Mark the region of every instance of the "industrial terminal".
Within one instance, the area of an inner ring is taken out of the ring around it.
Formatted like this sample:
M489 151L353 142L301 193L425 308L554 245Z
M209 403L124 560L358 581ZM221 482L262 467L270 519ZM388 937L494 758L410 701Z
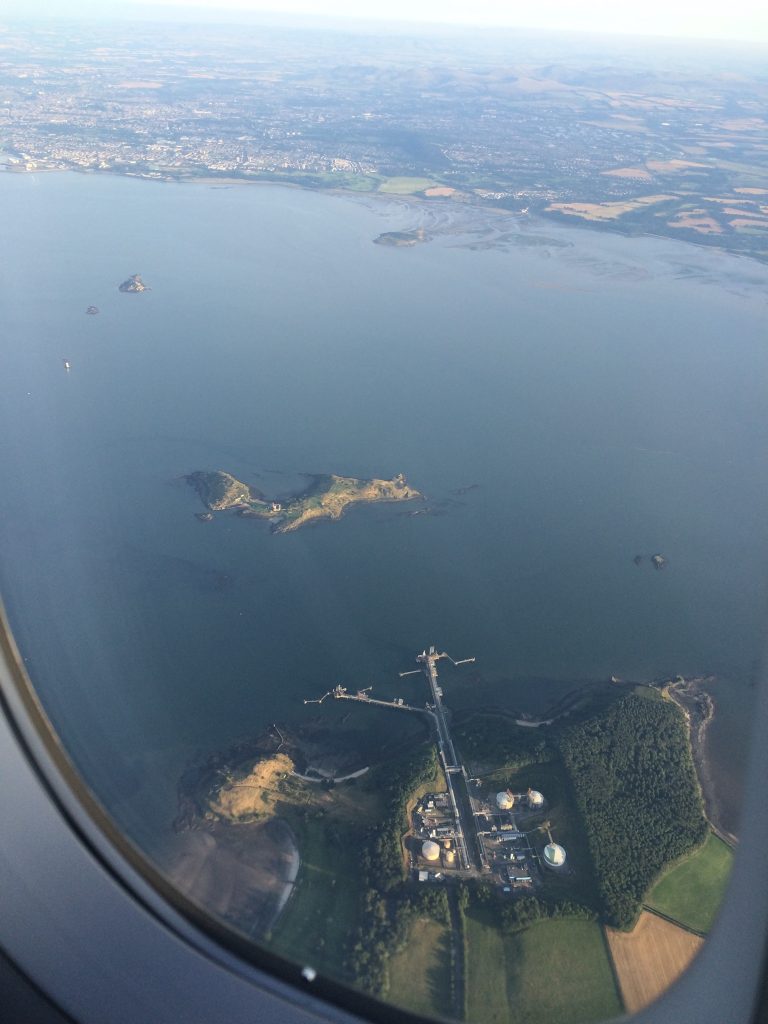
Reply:
M438 678L437 663L444 658L455 666L475 662L475 657L456 660L432 646L416 656L419 668L401 672L400 677L422 674L427 678L430 698L421 707L399 698L389 701L373 699L370 686L350 694L345 686L338 685L319 698L304 703L321 703L327 698L356 701L429 716L434 726L439 757L446 784L445 791L425 794L413 809L405 842L413 876L420 882L442 883L451 878L481 878L508 893L531 891L541 886L546 872L569 873L567 851L553 839L550 822L545 819L547 796L533 788L521 793L498 789L481 778L470 778L454 747Z

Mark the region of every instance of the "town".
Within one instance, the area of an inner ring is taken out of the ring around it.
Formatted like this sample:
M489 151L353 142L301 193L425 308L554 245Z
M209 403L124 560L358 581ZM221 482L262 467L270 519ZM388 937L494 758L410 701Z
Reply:
M361 193L414 196L423 201L486 207L622 231L644 231L767 257L768 215L764 152L766 85L746 54L733 65L739 76L706 77L694 64L669 73L661 55L648 56L652 68L645 87L630 62L595 67L588 53L510 36L466 38L457 53L455 39L357 31L339 37L335 31L269 26L206 26L202 43L199 28L132 23L128 36L122 24L68 25L66 34L46 32L32 23L8 26L0 64L0 170L10 174L71 169L166 181L281 182Z

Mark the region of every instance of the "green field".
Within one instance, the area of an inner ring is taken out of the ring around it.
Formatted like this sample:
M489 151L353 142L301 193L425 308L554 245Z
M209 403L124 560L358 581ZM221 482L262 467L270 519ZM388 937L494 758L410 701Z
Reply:
M425 918L420 918L410 928L406 948L391 957L388 965L389 983L388 998L396 1004L413 1012L429 1016L452 1016L452 1005L450 983L450 935L447 925Z
M292 960L318 968L333 976L343 977L342 960L347 940L357 926L361 895L356 884L359 874L355 856L355 836L351 827L335 820L330 828L322 822L308 819L291 823L298 836L301 853L301 864L295 888L272 933L269 945L278 952Z
M668 871L651 890L646 901L648 906L659 911L689 928L705 933L711 929L722 899L732 866L733 853L729 847L714 834L710 834L703 846Z
M596 922L570 919L540 921L519 932L504 937L495 925L492 910L473 909L466 916L466 975L467 1019L472 1024L583 1024L609 1019L620 1014L622 1009L601 928Z
M385 179L379 186L379 191L384 193L395 194L412 194L436 185L437 183L431 179L416 177L395 176Z
M464 923L465 941L465 978L466 1020L480 1024L506 1024L510 1019L510 1010L507 999L507 969L504 939L490 910L474 908L467 912Z

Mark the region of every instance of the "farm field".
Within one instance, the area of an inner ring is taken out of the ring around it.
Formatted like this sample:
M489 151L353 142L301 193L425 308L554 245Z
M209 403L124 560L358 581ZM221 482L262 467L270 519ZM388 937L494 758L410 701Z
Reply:
M714 834L710 834L703 846L689 857L670 869L654 886L645 902L648 906L697 931L707 933L714 923L730 874L734 854L729 847Z
M612 1018L622 1012L601 927L593 921L569 919L539 921L519 932L504 937L493 925L491 915L484 916L483 911L471 911L466 918L468 953L466 969L467 1021L492 1024L584 1024Z
M452 1012L450 965L450 935L447 925L425 918L419 918L411 926L405 948L391 957L388 965L389 981L388 997L396 1004L415 1013L431 1016L450 1016Z
M552 202L545 210L581 217L586 220L597 221L613 220L643 207L676 199L674 195L661 194L640 197L623 201L609 201L596 203L582 202Z
M507 1024L510 1020L510 1012L507 1000L506 958L503 937L495 922L493 912L473 908L465 916L465 981L466 1019L473 1024Z
M704 943L703 939L648 911L643 911L633 930L629 933L606 929L606 934L626 1010L631 1014L648 1005L668 988L688 966Z

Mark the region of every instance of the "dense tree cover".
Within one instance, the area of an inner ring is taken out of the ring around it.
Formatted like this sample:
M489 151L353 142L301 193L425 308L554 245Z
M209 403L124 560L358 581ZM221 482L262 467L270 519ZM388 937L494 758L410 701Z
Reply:
M458 888L458 905L462 914L467 913L473 906L481 908L491 906L496 910L503 931L510 933L521 929L535 921L568 917L589 920L594 920L597 916L594 909L567 898L554 898L545 894L510 897L506 894L502 895L497 888L486 884L464 884Z
M502 910L501 917L502 929L506 932L515 932L538 920L565 918L576 918L588 920L594 920L596 916L594 911L574 901L566 899L550 901L532 896L526 896L506 903Z
M403 880L403 860L401 838L407 827L406 812L406 803L416 789L436 778L438 762L434 744L425 744L413 755L377 769L372 774L367 787L375 786L384 804L384 811L381 822L367 830L362 854L363 872L374 879L377 890L389 890Z
M558 744L574 789L576 803L583 819L595 868L603 916L612 925L623 928L631 926L646 892L663 867L706 839L707 827L682 712L671 702L650 700L629 693L602 714L562 730Z
M512 769L522 768L530 764L550 761L557 754L549 742L544 729L517 726L511 718L500 714L495 715L479 712L457 715L452 727L453 738L463 757L471 762L489 764L497 768L506 767Z
M431 886L416 887L405 879L401 839L406 827L406 804L412 793L419 787L435 778L437 767L437 755L433 744L425 746L412 757L378 770L367 785L376 785L386 806L382 822L366 831L360 855L360 861L364 882L363 904L360 925L350 941L347 966L358 984L370 992L383 994L386 984L386 958L402 947L407 938L409 928L414 919L425 916L448 924L449 914L447 895L444 889Z

